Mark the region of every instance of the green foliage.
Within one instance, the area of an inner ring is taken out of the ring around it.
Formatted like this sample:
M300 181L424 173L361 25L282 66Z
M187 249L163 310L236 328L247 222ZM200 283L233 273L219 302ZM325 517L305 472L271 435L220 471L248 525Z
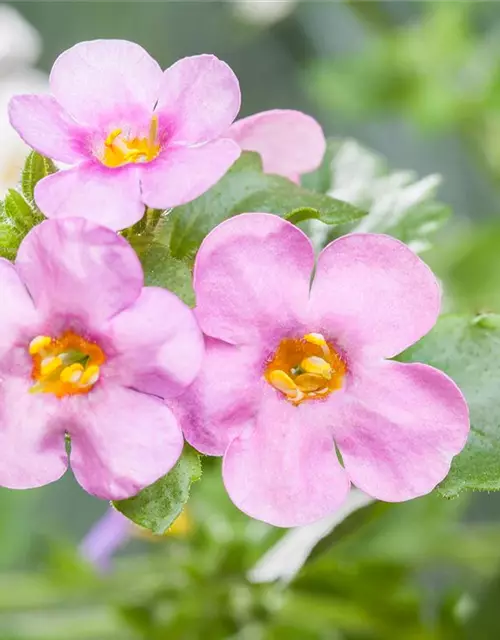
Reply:
M450 315L441 317L434 329L425 337L403 354L402 360L408 362L423 362L444 371L458 384L465 396L470 409L471 431L468 442L463 452L455 458L449 475L439 487L440 493L447 497L455 497L463 490L500 490L500 415L498 411L498 389L500 377L500 315L486 315L473 317Z
M301 219L313 217L321 219L331 225L339 224L362 217L364 213L358 208L325 195L307 190L282 177L263 173L260 157L254 153L244 153L224 177L211 189L193 202L173 209L160 223L155 240L168 246L173 257L180 259L192 259L203 239L216 225L235 215L246 212L268 212L284 216L298 209L302 210Z
M178 259L173 257L166 246L153 241L145 240L145 246L141 248L140 243L132 239L132 243L140 258L144 271L146 286L156 286L165 288L174 293L189 306L194 306L195 302L195 296L192 284L192 276L191 271L187 263Z
M201 478L201 465L199 457L193 450L187 448L173 469L165 476L142 491L135 497L125 500L113 502L114 506L123 514L135 523L160 535L166 532L181 512L189 497L191 484Z
M486 311L500 312L500 224L497 219L482 225L465 225L443 239L438 248L427 256L431 266L444 282L444 289L453 306L453 310L476 313Z
M366 47L353 55L315 62L310 69L309 87L312 97L326 106L343 111L351 117L362 117L377 111L403 111L421 126L444 129L464 125L481 104L487 102L498 71L498 63L494 58L494 41L483 47L479 46L478 38L471 26L471 5L466 2L456 3L426 3L421 20L396 25L391 20L390 11L384 10L386 27L382 32L368 17L367 25L374 28L374 37Z
M21 177L21 193L13 189L9 189L3 202L0 202L0 256L14 261L19 246L23 239L30 229L40 223L44 218L34 201L34 190L38 181L44 177L56 171L55 167L52 161L32 151L26 160Z
M36 212L39 212L41 217L43 217L36 205L34 197L34 193L36 185L43 178L56 172L58 170L52 160L41 155L37 151L32 151L27 158L21 176L21 187L22 193L27 201Z

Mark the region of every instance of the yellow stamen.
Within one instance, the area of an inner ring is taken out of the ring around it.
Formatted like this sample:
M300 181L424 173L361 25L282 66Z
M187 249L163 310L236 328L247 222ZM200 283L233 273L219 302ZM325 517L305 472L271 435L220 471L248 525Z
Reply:
M317 374L323 377L323 378L330 379L332 374L332 368L329 362L317 356L309 356L311 357L304 358L300 364L301 369L310 374Z
M270 358L264 372L264 378L276 389L283 393L287 401L296 406L305 401L316 400L321 401L329 394L342 388L347 369L346 363L333 344L326 341L322 334L316 333L311 333L301 337L289 337L283 338Z
M152 118L150 126L149 135L149 147L152 148L157 144L159 124L158 116L155 114Z
M52 340L50 337L41 335L36 337L30 342L29 347L29 354L32 355L38 354L51 344Z
M105 145L109 147L111 147L116 139L117 138L122 134L122 129L118 128L110 132L105 141Z
M291 398L295 398L298 394L299 390L297 386L290 376L287 375L284 371L280 370L275 370L270 372L268 379L272 386L286 395Z
M301 391L306 392L316 392L324 387L325 382L325 378L323 376L316 374L307 373L299 375L295 378L295 382Z
M304 340L312 344L319 346L322 350L325 356L328 357L330 353L330 350L327 343L322 334L318 333L312 333L304 335Z
M32 340L27 350L30 351L33 362L32 377L34 383L30 389L30 393L50 393L60 398L70 395L89 393L99 378L101 365L107 360L100 346L69 330L57 337L39 336Z
M42 377L46 377L52 374L58 369L63 366L63 362L61 358L57 356L50 356L44 359L43 359L40 365L40 373Z
M76 363L64 368L60 374L59 379L60 377L61 382L75 384L79 382L81 378L84 371L84 367L79 363Z
M98 381L100 374L100 367L96 365L91 365L86 368L81 377L79 381L80 386L87 386L94 385Z
M158 115L154 114L151 119L149 130L146 136L133 136L124 134L122 129L118 128L111 131L105 139L103 153L98 157L104 165L112 168L119 167L130 163L149 162L155 159L158 155L160 151L159 130L159 122Z

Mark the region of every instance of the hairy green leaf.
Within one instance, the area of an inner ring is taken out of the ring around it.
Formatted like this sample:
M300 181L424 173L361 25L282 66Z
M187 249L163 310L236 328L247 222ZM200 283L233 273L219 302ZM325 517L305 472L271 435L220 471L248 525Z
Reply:
M21 176L21 187L22 193L28 202L43 219L43 217L35 203L34 197L34 193L36 185L43 178L56 172L58 170L52 160L41 155L37 151L32 151L27 158Z
M178 462L168 474L142 491L135 497L125 500L113 502L114 506L124 515L135 523L150 530L154 533L160 535L165 533L180 514L189 497L191 484L201 478L201 464L198 454L191 449L186 448Z

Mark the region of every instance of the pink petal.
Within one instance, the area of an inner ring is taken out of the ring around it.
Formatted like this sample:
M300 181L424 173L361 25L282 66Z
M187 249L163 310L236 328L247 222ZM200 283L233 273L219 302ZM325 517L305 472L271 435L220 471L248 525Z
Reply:
M115 231L131 226L143 217L145 208L141 198L139 175L140 168L134 165L120 169L107 169L94 163L85 163L66 170L60 171L41 180L35 188L35 200L42 211L49 218L81 217L96 223L104 225Z
M284 336L288 330L296 329L307 309L310 278L314 263L314 254L310 241L304 233L293 225L274 215L261 213L251 213L239 215L220 224L203 241L196 258L194 274L194 285L197 301L197 316L204 334L234 343L249 343L263 336Z
M77 44L61 54L55 62L50 75L50 84L52 92L59 103L75 118L81 123L94 124L98 122L102 114L107 114L124 104L139 105L152 111L158 96L159 87L162 81L162 70L156 61L138 44L122 40L95 40Z
M226 132L239 111L241 98L238 79L228 65L213 55L205 55L182 58L164 72L159 95L159 101L156 110L160 117L160 121L165 118L176 123L175 131L173 139L178 143L189 144L196 144L213 140Z
M335 440L341 452L345 468L353 484L375 498L391 502L404 501L429 493L448 473L453 456L459 453L465 445L469 429L469 422L467 405L458 387L442 372L423 364L406 364L385 361L359 375L350 400L342 410L342 419L334 424Z
M0 314L0 357L13 347L22 332L22 328L30 325L34 325L37 319L36 311L32 300L26 288L20 279L13 265L5 259L0 258L0 286L2 293L2 310Z
M76 406L70 433L72 439L71 456L71 466L77 480L86 491L100 498L118 500L131 497L170 471L180 456L183 444L182 434L172 413L160 399L129 389L102 383L95 387L89 395L74 397L80 401Z
M32 381L28 378L6 376L2 372L2 381L0 385L0 449L1 453L0 476L0 486L12 489L24 489L38 487L58 480L67 469L67 457L65 447L65 424L60 415L60 401L54 396L47 394L30 394L29 389Z
M326 426L313 420L305 404L295 407L272 389L268 389L263 396L258 417L253 429L233 441L225 454L223 466L223 480L230 497L237 507L252 517L262 520L276 526L290 527L311 523L335 511L346 498L349 491L349 481L337 458L331 432Z
M174 403L173 408L187 441L201 453L209 455L222 455L231 441L239 434L256 413L262 385L261 364L260 354L254 349L234 346L207 337L205 355L200 373L187 392Z
M352 234L340 238L327 246L320 254L311 293L311 311L319 326L349 353L360 348L372 356L393 357L425 335L436 322L440 307L440 292L438 284L433 274L426 264L401 242L388 236L372 234Z
M81 218L74 218L57 221L46 221L35 227L23 240L17 254L16 267L40 312L53 317L58 314L76 316L85 322L95 326L132 304L139 297L143 282L142 268L135 252L125 240L107 228L97 226Z
M203 339L193 312L177 296L164 289L153 287L145 287L136 302L130 307L112 318L107 333L118 354L109 364L112 370L110 375L116 375L122 385L165 398L172 398L183 392L199 372L204 351Z
M73 163L82 158L81 147L85 131L70 118L52 96L44 95L19 95L12 98L9 103L9 117L11 124L25 142L42 154L56 160L66 163Z
M243 150L254 151L261 154L264 172L282 175L296 181L298 175L313 171L321 164L326 148L326 142L324 134L319 124L311 117L299 111L277 109L256 114L238 121L231 126L227 135L237 142Z
M153 163L144 167L141 184L143 201L150 207L164 209L181 205L193 200L201 195L219 181L240 155L240 149L233 141L226 139L222 139L197 147L170 147Z

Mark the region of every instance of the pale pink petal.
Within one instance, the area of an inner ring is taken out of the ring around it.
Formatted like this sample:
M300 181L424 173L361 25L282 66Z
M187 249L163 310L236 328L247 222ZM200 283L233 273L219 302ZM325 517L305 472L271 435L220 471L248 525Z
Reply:
M142 268L135 252L125 240L107 228L97 226L80 218L43 222L32 230L23 241L17 253L16 268L25 283L39 311L52 317L61 314L76 317L94 327L130 305L139 297L143 282Z
M106 331L117 354L109 364L110 374L116 376L121 385L165 398L172 398L183 392L199 372L204 350L202 336L193 312L175 295L164 289L153 287L146 287L133 305L113 318Z
M162 116L176 123L173 138L177 143L194 144L210 141L224 134L234 120L239 110L241 98L238 79L228 65L213 55L205 55L182 58L164 72L159 95L159 101L156 110L162 121Z
M236 216L220 224L205 238L197 254L194 273L194 285L197 302L197 316L204 334L234 343L249 343L262 336L285 336L287 331L297 329L301 319L307 310L310 278L314 264L313 248L307 236L295 226L274 215L262 213L250 213Z
M237 142L243 150L254 151L260 153L263 163L263 168L266 173L272 173L282 175L296 181L298 175L313 171L321 164L326 148L326 142L324 134L319 124L310 116L298 111L277 109L256 114L238 121L231 126L227 135Z
M40 153L53 159L66 163L72 163L82 159L82 141L85 131L71 119L53 97L48 95L17 95L10 100L8 109L10 122L25 142Z
M164 209L184 204L197 198L219 181L240 155L240 149L234 142L228 139L221 139L196 147L170 147L153 163L144 167L141 184L143 201L150 207Z
M93 124L98 123L102 114L109 114L122 104L138 105L153 111L162 79L162 69L140 45L128 41L107 39L82 42L62 53L54 63L50 76L50 84L52 92L59 103L80 123Z
M278 393L269 388L262 398L259 414L253 427L231 443L224 457L223 468L224 483L230 497L237 507L252 517L262 520L276 526L290 527L311 523L335 511L347 497L349 490L349 481L337 458L331 430L323 424L311 419L306 403L295 408Z
M332 421L335 440L341 452L345 468L352 483L375 498L392 502L408 500L428 493L446 477L453 457L464 447L469 431L469 422L467 405L458 387L442 372L423 364L406 364L384 361L377 366L358 374L356 383L343 407L341 419Z
M201 453L209 455L222 455L229 444L255 415L258 410L258 402L263 384L267 384L262 379L262 363L259 352L251 348L234 346L215 339L206 338L205 346L206 350L200 374L184 395L178 398L172 407L179 421L186 440Z
M327 334L349 353L359 350L371 356L393 357L426 334L436 322L440 308L440 293L439 286L433 274L426 264L405 245L392 237L374 234L351 234L340 238L330 244L320 254L311 292L311 312L319 329Z
M15 345L20 336L24 327L33 326L37 319L37 314L32 300L25 286L19 277L13 264L0 257L0 287L2 294L2 310L0 314L0 357Z
M131 226L143 217L145 208L141 200L140 183L140 168L133 165L116 170L104 168L95 163L85 163L66 170L60 171L41 180L35 187L35 199L38 206L48 218L82 217L92 222L104 225L115 231Z
M54 396L47 394L33 394L28 391L32 381L28 378L15 377L2 375L0 387L0 486L12 489L24 489L38 487L58 480L64 473L67 467L67 457L65 447L65 424L60 411L60 401Z
M73 422L70 428L71 442L71 466L77 480L86 491L100 498L118 500L131 497L170 471L180 456L183 444L182 434L172 413L161 399L132 390L99 382L89 395L75 397Z

